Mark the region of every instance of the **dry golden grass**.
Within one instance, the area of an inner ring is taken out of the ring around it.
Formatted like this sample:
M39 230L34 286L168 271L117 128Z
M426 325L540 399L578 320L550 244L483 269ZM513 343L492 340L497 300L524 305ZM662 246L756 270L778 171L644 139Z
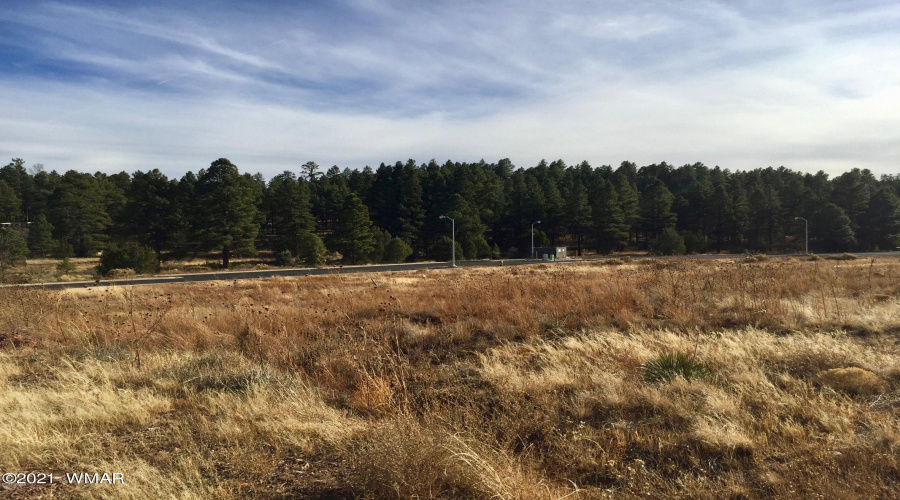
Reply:
M0 290L0 471L102 471L126 473L126 485L0 487L0 496L103 498L673 498L897 498L900 494L900 263L895 259L823 261L772 258L764 261L642 261L309 277L48 292L30 289ZM710 372L702 377L649 379L643 367L661 354L678 352L702 364Z

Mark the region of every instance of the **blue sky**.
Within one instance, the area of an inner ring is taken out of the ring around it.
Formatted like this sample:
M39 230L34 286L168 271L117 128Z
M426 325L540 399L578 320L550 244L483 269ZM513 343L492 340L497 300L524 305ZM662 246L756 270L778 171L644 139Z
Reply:
M407 159L472 161L511 158L517 166L531 167L543 158L616 165L624 159L638 162L703 163L735 169L777 166L836 174L854 167L869 168L877 174L900 172L900 4L892 2L815 1L775 2L739 1L455 1L167 2L52 2L4 0L0 12L0 158L20 157L55 170L114 171L158 168L175 177L225 156L245 170L274 174L309 161L354 168Z

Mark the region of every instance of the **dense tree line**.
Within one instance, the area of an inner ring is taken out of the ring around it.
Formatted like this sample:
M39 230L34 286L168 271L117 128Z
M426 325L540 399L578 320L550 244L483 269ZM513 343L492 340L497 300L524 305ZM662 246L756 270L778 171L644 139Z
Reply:
M733 172L697 163L678 167L662 163L639 167L631 162L595 168L585 162L569 167L560 160L522 169L505 159L495 163L417 163L413 160L359 170L332 168L324 170L312 161L301 165L298 173L284 172L269 180L241 171L226 159L218 159L207 168L171 180L158 171L113 174L45 171L39 164L27 169L20 158L0 169L0 221L14 223L32 255L85 256L132 242L148 247L161 257L217 252L226 267L232 256L254 255L260 248L287 253L309 264L321 264L327 251L338 252L345 262L398 261L413 259L446 259L450 251L450 224L441 214L455 219L458 256L469 258L528 255L534 222L536 244L568 245L576 254L586 249L603 253L631 248L668 252L798 251L803 249L804 219L808 220L811 251L858 251L896 248L900 243L900 175L876 177L868 170L855 169L831 179L824 173L801 173L782 167Z

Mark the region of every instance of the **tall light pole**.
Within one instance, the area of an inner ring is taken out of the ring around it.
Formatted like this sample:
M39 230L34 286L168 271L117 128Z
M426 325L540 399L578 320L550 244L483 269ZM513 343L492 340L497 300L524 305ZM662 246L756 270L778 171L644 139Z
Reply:
M807 219L800 217L796 217L793 219L798 220L803 220L805 223L805 254L807 255L809 254L808 243L808 223Z
M457 267L455 263L455 220L445 215L441 215L438 219L447 219L451 220L452 226L452 267Z
M534 225L539 223L540 225L541 221L536 221L532 223L531 228L531 260L535 260L534 239Z

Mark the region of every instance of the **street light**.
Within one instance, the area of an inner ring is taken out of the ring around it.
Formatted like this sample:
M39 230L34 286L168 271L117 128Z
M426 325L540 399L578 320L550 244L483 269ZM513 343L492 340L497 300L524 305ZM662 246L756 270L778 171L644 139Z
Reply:
M447 219L451 220L452 226L452 267L457 267L455 261L455 220L445 215L441 215L438 219Z
M534 239L534 225L539 223L540 225L541 221L536 221L532 223L531 228L531 260L535 260Z
M808 243L808 223L807 219L800 217L796 217L793 219L798 220L803 220L805 223L805 254L807 255L809 254Z

